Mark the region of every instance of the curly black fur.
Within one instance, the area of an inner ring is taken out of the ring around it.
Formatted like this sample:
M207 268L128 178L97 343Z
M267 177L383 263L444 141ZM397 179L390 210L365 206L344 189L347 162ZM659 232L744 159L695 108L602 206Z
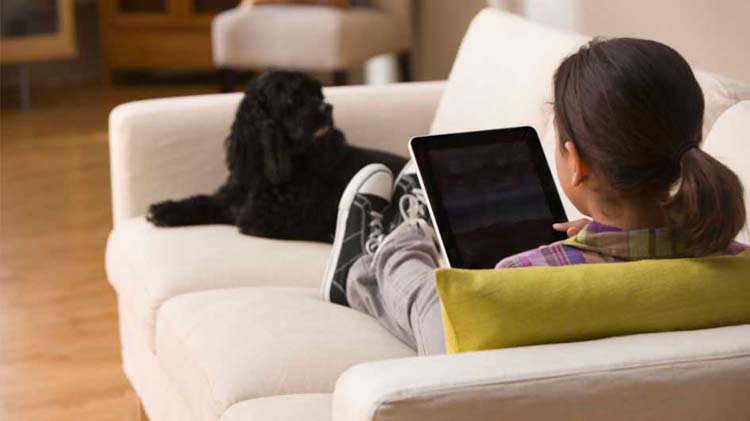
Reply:
M338 202L347 184L356 172L368 163L379 162L385 164L396 174L405 163L405 158L383 152L354 147L346 143L344 135L333 125L331 105L325 102L319 82L298 72L272 72L259 76L248 85L225 144L229 179L212 195L200 195L177 201L170 200L150 205L147 219L155 225L163 227L208 224L235 224L243 234L275 238L331 242L334 234Z

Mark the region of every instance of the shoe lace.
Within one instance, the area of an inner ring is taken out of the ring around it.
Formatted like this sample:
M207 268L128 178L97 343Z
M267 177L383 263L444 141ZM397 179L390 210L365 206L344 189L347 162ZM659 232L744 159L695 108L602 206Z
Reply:
M422 232L434 242L436 241L436 235L434 229L428 221L427 198L423 190L419 188L415 188L399 198L399 210L402 221L386 235L382 235L378 241L378 246L376 251L380 250L397 235L410 226L419 228ZM374 265L377 260L373 259L370 265Z
M423 190L419 188L414 188L409 193L403 194L399 200L399 210L404 221L405 222L413 223L418 220L427 218L426 212L427 200L426 196Z
M371 254L375 253L385 237L383 225L383 214L379 212L371 210L369 213L372 218L369 224L370 230L365 246L365 251L367 254Z

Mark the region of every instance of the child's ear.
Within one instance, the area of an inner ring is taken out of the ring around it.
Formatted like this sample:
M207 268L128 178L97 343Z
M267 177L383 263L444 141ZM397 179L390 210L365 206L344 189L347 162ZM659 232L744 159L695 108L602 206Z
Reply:
M564 147L566 151L565 158L568 162L568 166L570 170L570 174L571 178L570 183L573 186L579 186L587 178L589 170L581 158L573 141L567 140L564 143Z

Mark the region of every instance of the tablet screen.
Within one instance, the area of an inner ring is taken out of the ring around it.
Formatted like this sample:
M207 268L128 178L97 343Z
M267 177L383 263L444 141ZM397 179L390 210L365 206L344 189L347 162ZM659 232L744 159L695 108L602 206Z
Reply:
M552 223L566 220L564 212L536 134L530 127L438 136L433 136L423 143L415 141L415 156L446 251L452 267L475 268L492 268L505 257L559 240L564 237L552 229Z

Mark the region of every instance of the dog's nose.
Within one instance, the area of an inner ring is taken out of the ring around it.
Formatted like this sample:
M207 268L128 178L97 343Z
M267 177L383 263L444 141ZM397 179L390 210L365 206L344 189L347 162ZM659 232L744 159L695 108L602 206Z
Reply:
M326 103L321 103L320 108L321 112L328 113L329 113L332 111L332 107L330 104Z

